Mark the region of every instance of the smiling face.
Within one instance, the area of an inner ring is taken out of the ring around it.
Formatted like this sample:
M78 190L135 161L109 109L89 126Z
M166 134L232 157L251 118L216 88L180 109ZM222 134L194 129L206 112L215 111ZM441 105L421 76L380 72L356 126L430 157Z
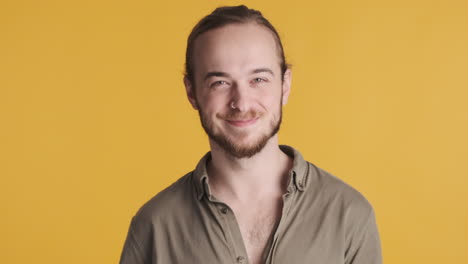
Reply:
M290 73L289 69L282 77L280 66L280 61L275 40L271 32L264 27L254 23L244 23L227 25L204 33L196 39L194 49L194 83L184 80L189 100L194 108L198 110L202 124L212 143L216 144L229 154L238 158L250 157L258 153L277 132L281 122L282 104L286 104L289 93L290 81Z

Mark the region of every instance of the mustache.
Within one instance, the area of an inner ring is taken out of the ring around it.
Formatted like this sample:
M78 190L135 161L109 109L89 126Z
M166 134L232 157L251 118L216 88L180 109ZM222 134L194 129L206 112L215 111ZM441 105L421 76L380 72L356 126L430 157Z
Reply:
M216 114L216 117L223 119L232 120L246 120L255 119L260 117L264 114L263 113L258 111L252 110L246 112L232 111L227 112L229 113L221 114Z

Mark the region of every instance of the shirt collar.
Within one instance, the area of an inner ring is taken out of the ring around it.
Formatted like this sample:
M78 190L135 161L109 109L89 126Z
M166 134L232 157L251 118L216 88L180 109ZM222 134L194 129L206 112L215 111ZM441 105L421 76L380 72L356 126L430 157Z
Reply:
M290 172L291 178L288 187L288 191L293 190L304 191L307 185L308 162L304 160L300 152L293 148L289 146L285 145L279 145L280 149L286 154L291 157L293 157L293 166ZM194 171L192 172L197 196L199 200L206 194L210 200L212 195L209 185L209 179L206 167L207 163L211 158L211 153L207 152L201 159L198 163Z

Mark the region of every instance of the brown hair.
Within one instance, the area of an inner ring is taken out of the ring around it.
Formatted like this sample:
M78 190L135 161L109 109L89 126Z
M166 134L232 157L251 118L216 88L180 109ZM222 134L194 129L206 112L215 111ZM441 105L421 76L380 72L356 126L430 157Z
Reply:
M285 73L289 66L286 62L283 47L278 33L271 23L258 11L253 9L250 9L244 5L239 6L226 6L217 8L210 14L201 19L192 30L188 38L186 51L185 74L185 78L194 85L193 67L193 62L194 42L198 36L208 31L230 24L254 22L267 28L273 33L277 46L280 59L280 66L283 79Z

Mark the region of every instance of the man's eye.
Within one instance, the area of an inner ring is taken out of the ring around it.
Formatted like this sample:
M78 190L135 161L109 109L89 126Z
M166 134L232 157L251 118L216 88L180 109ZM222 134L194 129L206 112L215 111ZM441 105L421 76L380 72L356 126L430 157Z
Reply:
M217 81L213 82L210 86L212 87L219 86L227 84L227 82L222 80Z
M266 80L262 78L255 78L254 77L253 82L256 83L266 82Z

